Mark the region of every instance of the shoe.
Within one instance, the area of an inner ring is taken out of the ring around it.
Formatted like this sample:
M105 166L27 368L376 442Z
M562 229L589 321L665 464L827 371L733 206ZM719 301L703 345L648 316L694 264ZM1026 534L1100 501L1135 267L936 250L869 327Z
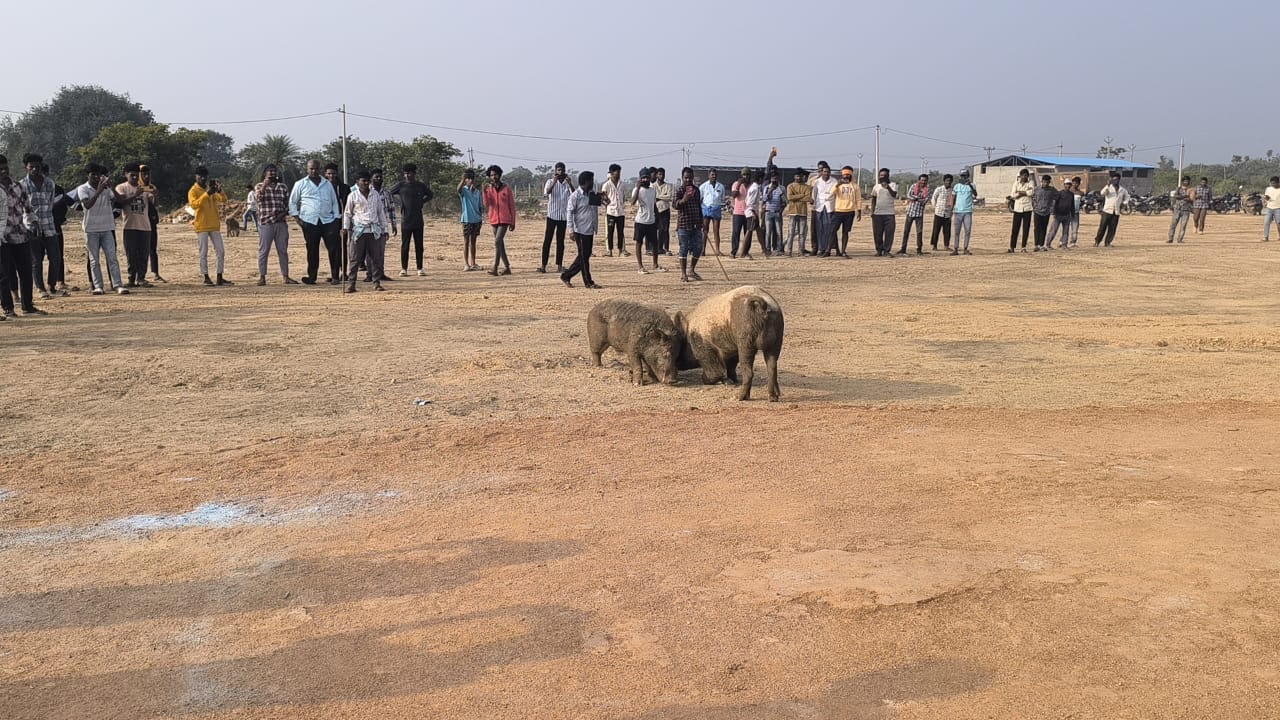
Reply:
M1095 241L1095 248L1099 247L1101 243L1100 241Z
M642 268L638 269L638 274L643 275L648 275L649 273L646 269Z
M337 285L342 281L338 278L334 277L330 277L326 282L331 285Z
M212 286L215 284L210 277L206 274L203 278L203 284L206 286Z
M399 273L399 277L407 277L409 274L407 270L408 269L402 269Z
M607 254L608 257L612 257L613 255L613 253L611 249Z
M57 297L69 297L70 295L66 288L62 288L57 291Z
M909 253L905 250L901 250L898 254L898 256L904 257L908 256Z
M381 282L375 281L373 287L374 291L385 291L385 289L382 285Z
M491 276L498 276L499 273L495 270L487 270L486 273Z
M535 269L536 273L545 274L546 272L546 266L540 266Z
M473 265L466 265L463 270L469 272L478 270L478 267L477 267Z
M417 271L417 276L421 277L425 277L426 274L424 269L420 268Z
M52 295L46 290L41 290L39 294L39 299L51 299Z
M349 284L343 290L344 294L354 293L357 291L355 284Z
M574 288L570 280L565 278L566 277L561 276L560 281L568 288Z
M385 276L385 273L381 273L381 277L379 279L380 282L390 282L393 280L389 277Z
M507 276L512 275L512 271L510 267L505 267L501 272L500 270L499 275L505 275Z
M561 265L557 265L557 271L562 274L566 271L565 267Z
M316 279L309 277L304 277L300 280L302 284L311 285L316 285Z
M104 290L100 288L96 288L94 289L93 289L91 294L94 295L99 295L99 296L104 294Z
M1021 250L1022 253L1027 253L1028 251L1026 247L1022 247Z
M297 281L287 276L286 275L283 279L284 284L289 285L295 285L299 284Z
M954 256L959 254L959 251L957 250L952 250L950 253L950 255Z
M965 255L972 255L972 254L969 249L965 249L962 254Z
M918 256L922 256L930 253L923 252L922 250L917 250L916 255Z
M1179 245L1184 243L1184 241L1180 239L1177 241Z
M655 266L651 272L655 272L662 273L668 272L668 268L659 266Z
M167 281L157 273L153 274L153 280L154 280L161 283L167 283Z
M223 275L219 273L215 284L219 286L224 286L234 285L234 282L224 279Z
M34 306L32 306L27 308L23 308L22 311L23 315L47 315L47 312Z
M587 289L598 290L604 289L603 286L594 283L590 283L592 284L586 285Z
M266 276L260 276L256 284L261 287L267 285Z
M1166 244L1170 244L1174 243L1174 240L1171 238L1166 241Z
M697 273L692 270L689 274L690 278L695 281L701 281L704 279Z
M625 257L630 257L631 255L630 253L624 250L620 253L620 256ZM593 284L593 289L595 289L598 287Z
M120 295L128 295L129 293L128 289L127 289L123 287L118 287L120 288L116 288L116 292Z
M371 283L372 281L372 277L371 275L367 275L363 278L362 282L367 283Z
M5 310L1 313L5 319L15 318L16 314L11 310Z
M139 286L143 288L152 288L155 286L144 279L139 282Z

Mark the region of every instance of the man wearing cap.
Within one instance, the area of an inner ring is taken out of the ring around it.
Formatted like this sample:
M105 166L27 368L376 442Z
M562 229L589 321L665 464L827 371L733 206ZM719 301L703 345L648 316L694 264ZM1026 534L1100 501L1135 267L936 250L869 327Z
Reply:
M1062 236L1059 247L1064 250L1069 248L1071 222L1075 211L1075 196L1071 189L1071 180L1064 180L1064 187L1054 195L1052 206L1052 218L1046 242L1046 248L1051 247L1060 227Z
M1111 247L1117 232L1120 209L1129 199L1129 192L1120 184L1121 175L1113 170L1110 174L1110 182L1102 190L1103 207L1101 211L1101 221L1095 239L1095 248L1103 243L1107 247Z
M290 188L280 179L277 166L269 163L264 169L264 179L254 189L258 212L256 224L259 237L258 256L258 286L267 285L266 275L268 258L272 247L274 246L282 279L285 284L298 284L289 275L288 242L289 238L288 215Z
M967 255L972 255L969 249L972 230L972 222L973 210L977 196L976 190L971 182L969 170L965 169L960 172L960 177L953 189L953 242L952 255L962 254ZM961 238L963 234L963 250L961 250Z
M1013 217L1011 231L1009 253L1015 252L1017 248L1017 239L1020 228L1022 235L1022 251L1027 253L1027 240L1030 228L1031 216L1033 208L1033 195L1035 187L1030 178L1029 170L1022 168L1013 186L1010 197L1012 204Z
M810 210L812 206L812 190L806 182L806 173L803 168L796 168L793 177L793 182L787 186L787 198L786 209L790 224L786 245L786 255L793 256L796 239L799 238L802 256L809 254L805 244L808 237L808 225Z
M882 167L878 173L877 185L873 187L871 194L873 237L877 256L893 257L892 250L896 227L896 207L897 189L890 179L890 170Z
M704 244L714 234L714 247L716 256L720 256L720 229L726 190L724 185L718 182L716 169L709 169L708 174L708 179L698 187L703 219L702 239Z
M544 195L547 199L547 209L546 224L540 264L535 270L540 273L545 273L549 261L551 244L554 237L556 245L556 266L559 273L564 271L563 265L567 224L567 210L569 197L574 191L573 185L566 172L565 162L557 162L554 167L553 176L544 183Z

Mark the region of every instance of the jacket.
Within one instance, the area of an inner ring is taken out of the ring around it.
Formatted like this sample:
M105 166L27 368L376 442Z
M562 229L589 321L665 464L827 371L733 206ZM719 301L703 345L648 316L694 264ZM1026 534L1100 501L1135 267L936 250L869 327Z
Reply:
M188 193L188 203L196 212L192 227L196 233L221 231L221 209L228 199L224 194L220 192L210 194L198 184L193 184Z

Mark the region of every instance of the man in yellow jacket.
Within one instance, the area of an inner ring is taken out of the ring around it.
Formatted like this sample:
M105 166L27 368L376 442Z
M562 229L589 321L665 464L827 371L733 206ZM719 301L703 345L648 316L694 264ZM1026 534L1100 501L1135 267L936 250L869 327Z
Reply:
M207 168L200 166L195 169L195 183L190 189L188 195L188 203L195 212L193 227L197 233L199 245L199 264L205 286L222 285L233 285L231 281L224 279L225 248L221 232L221 210L227 199L217 181L210 181ZM216 282L210 278L208 267L208 244L212 241L216 255Z

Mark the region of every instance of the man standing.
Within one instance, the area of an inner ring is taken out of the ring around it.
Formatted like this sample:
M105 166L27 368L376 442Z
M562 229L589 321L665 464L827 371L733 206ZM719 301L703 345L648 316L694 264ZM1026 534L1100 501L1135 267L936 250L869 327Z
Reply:
M389 223L383 229L383 235L376 240L377 246L369 251L370 256L377 254L379 274L375 274L366 266L366 273L365 282L387 282L391 280L385 273L385 253L389 237L398 233L394 199L384 187L384 174L381 168L371 170L371 187L380 195Z
M953 205L953 241L952 256L961 254L961 239L962 233L964 238L963 249L963 255L972 255L969 248L972 229L972 220L973 210L977 196L976 190L971 182L969 170L965 169L960 172L959 181L955 185L952 191Z
M567 231L572 234L577 248L577 255L571 266L560 274L560 278L566 287L572 287L572 278L579 273L582 274L584 286L589 289L601 289L592 280L590 272L590 260L594 236L598 228L598 199L593 203L594 174L589 171L583 171L578 178L578 187L570 197L567 209Z
M890 181L890 171L886 168L881 168L878 172L878 183L872 190L871 202L872 208L873 235L877 256L892 257L892 249L896 227L896 204L897 190Z
M731 237L731 258L737 258L741 244L741 236L745 231L747 238L747 246L750 246L751 229L749 225L749 220L753 213L748 212L748 202L752 186L750 168L743 167L739 179L732 184L730 194L732 198L733 206Z
M26 175L21 182L33 212L27 217L26 226L31 254L31 262L35 285L41 299L49 299L63 276L63 259L62 246L54 216L55 204L64 204L65 200L58 195L54 182L44 174L42 157L36 154L26 154L23 159ZM45 284L43 263L46 254L49 260L48 273L48 285ZM64 288L60 294L67 295Z
M66 196L72 202L78 202L83 209L82 226L86 240L86 249L93 295L104 295L103 275L100 263L100 253L105 259L108 277L117 293L123 296L129 292L123 285L116 251L115 220L113 213L114 192L110 188L107 168L92 162L86 169L87 182L79 186Z
M818 165L819 172L817 178L813 182L813 204L815 211L815 223L817 227L817 246L814 253L819 257L828 257L835 232L834 218L835 204L835 196L838 183L836 179L831 177L830 166L824 161L820 161Z
M682 186L673 204L677 212L677 228L682 282L698 281L702 279L696 272L696 266L703 250L704 239L701 233L704 224L705 206L700 194L700 190L694 186L694 174L692 168L684 167L681 173Z
M1270 229L1273 222L1280 228L1280 176L1271 176L1270 181L1270 186L1264 190L1264 196L1266 200L1265 206L1264 229L1264 242L1269 242Z
M298 284L289 275L288 244L289 236L288 221L288 208L290 189L281 181L276 164L267 164L264 169L264 179L254 189L258 210L258 216L256 222L259 238L258 257L258 286L265 286L267 282L266 278L268 257L273 246L275 247L280 273L284 284Z
M933 210L933 226L931 232L931 246L933 250L937 251L939 234L943 234L944 244L944 249L950 249L951 235L951 219L954 206L954 194L952 187L954 179L951 174L944 174L943 179L943 185L935 190L932 197Z
M255 232L258 228L258 217L256 199L255 186L251 184L246 187L247 192L246 199L246 209L243 214L241 221L241 226L243 230L248 231L248 225L251 219L255 226Z
M225 248L221 232L221 209L227 200L217 181L211 181L208 176L208 169L199 165L195 170L195 182L188 192L188 204L197 212L193 221L193 228L197 234L199 245L199 265L205 286L234 284L224 278ZM211 241L215 248L217 283L210 279L208 268L208 246Z
M16 277L23 315L46 314L33 304L33 261L24 220L34 212L22 183L13 180L10 174L7 158L0 154L0 200L4 204L3 227L0 231L0 306L3 318L15 317L11 277Z
M503 171L498 165L491 165L486 172L490 182L483 192L483 204L488 211L489 221L494 233L495 255L493 268L487 273L494 276L513 274L505 248L505 237L508 232L514 232L516 228L516 206L513 192L510 186L502 182L501 178ZM503 264L503 269L499 271L499 263Z
M1105 242L1105 247L1111 247L1117 232L1120 209L1129 199L1129 192L1120 185L1121 175L1113 170L1110 174L1110 183L1102 189L1103 207L1101 211L1101 221L1095 239L1095 248Z
M923 255L923 220L925 207L930 198L930 190L928 186L928 174L921 174L909 190L907 198L906 221L904 227L904 234L900 251L900 255L907 255L909 237L914 224L916 231L917 248L916 252L917 256Z
M863 200L860 188L854 181L854 172L852 167L844 165L835 192L833 210L833 227L831 231L830 248L823 256L828 256L833 248L837 256L848 257L847 250L850 234L856 220L860 219ZM836 232L840 233L840 241L836 243Z
M653 185L656 195L657 230L658 236L659 252L668 255L672 254L669 247L671 211L671 202L674 197L674 189L673 185L665 181L665 169L660 167L653 170Z
M569 197L573 192L572 183L566 172L566 165L562 162L556 162L554 169L554 175L544 183L544 195L548 201L545 233L540 264L536 271L545 274L549 259L553 236L556 244L556 266L559 273L564 271L563 263L567 225L567 210Z
M625 233L625 199L623 195L623 185L620 177L621 171L621 166L615 163L610 165L608 171L608 180L602 185L602 192L606 205L605 209L607 226L608 255L613 256L615 230L617 237L617 246L620 256L630 256L626 248Z
M650 185L650 171L646 168L642 168L639 174L637 184L630 196L635 213L634 219L635 227L635 247L639 274L648 274L644 264L644 259L646 250L652 254L654 272L665 271L658 266L659 247L657 231L656 190Z
M1051 185L1051 176L1046 174L1041 177L1040 185L1034 190L1032 199L1034 219L1035 252L1051 250L1051 244L1046 245L1046 237L1050 219L1056 202L1057 191Z
M1070 247L1076 246L1078 242L1078 237L1081 218L1081 207L1084 197L1084 193L1082 187L1082 179L1078 176L1072 178L1071 185L1071 192L1074 197L1074 202L1075 210L1072 217Z
M1045 247L1050 248L1060 228L1062 235L1059 247L1065 250L1069 248L1070 230L1075 211L1076 199L1071 189L1072 185L1070 180L1064 180L1064 188L1055 194L1052 209L1053 216Z
M1201 177L1199 185L1192 193L1193 205L1194 223L1197 234L1203 234L1205 227L1205 219L1212 202L1212 193L1207 177Z
M126 180L114 188L117 200L121 204L124 218L123 235L126 256L127 274L126 288L152 287L146 279L147 264L149 256L151 225L150 210L156 199L140 185L140 166L136 163L130 163L124 167Z
M478 271L479 267L476 258L478 237L481 225L484 220L483 193L475 183L475 171L469 168L464 171L463 177L457 188L461 208L460 217L463 232L464 246L464 271Z
M338 198L339 208L340 214L345 208L346 204L351 192L351 186L339 179L340 171L340 167L335 163L327 163L324 168L324 176L334 188Z
M149 166L143 164L138 167L141 187L152 196L153 200L149 208L149 217L151 228L149 235L148 250L151 272L155 281L163 283L167 281L158 273L158 228L160 220L157 202L158 192L151 179L151 172Z
M1017 240L1020 228L1022 236L1022 251L1026 252L1028 235L1033 207L1033 195L1035 187L1030 179L1029 170L1022 168L1013 186L1011 193L1013 219L1011 229L1009 254L1015 252L1017 248Z
M704 243L714 235L714 249L717 256L721 255L721 241L720 230L726 189L717 179L717 172L714 168L708 172L708 179L698 188L703 218L702 237Z
M340 282L341 242L341 215L337 193L332 184L320 174L320 163L313 159L306 163L307 176L295 182L289 197L289 214L297 220L302 230L307 254L307 273L302 279L303 284L316 285L319 264L319 247L322 239L327 251L331 276L328 282L335 285Z
M799 239L802 256L809 255L806 245L808 230L809 213L812 206L812 190L805 181L806 172L798 166L793 175L793 182L787 186L786 210L787 216L790 220L785 253L789 256L793 256L795 241Z
M1183 244L1188 223L1192 213L1192 197L1194 192L1191 186L1190 177L1184 176L1172 195L1171 212L1172 214L1167 243L1174 244L1176 235L1176 242Z
M402 278L408 276L410 241L413 245L418 276L425 276L423 260L424 252L424 226L423 211L425 204L433 199L433 193L428 184L417 179L417 166L413 163L407 163L402 168L403 179L391 187L387 192L392 196L399 199L401 211L401 270L399 274Z
M357 189L349 197L343 212L342 227L342 240L348 243L348 259L346 293L355 293L359 264L368 257L369 270L375 279L373 287L378 291L384 290L380 282L381 274L382 253L380 246L390 224L385 205L379 193L371 187L371 173L365 170L357 172Z
M767 255L781 255L783 251L783 211L786 205L787 193L786 189L781 185L778 170L772 169L770 175L768 184L762 191L765 216L766 232L765 246Z

